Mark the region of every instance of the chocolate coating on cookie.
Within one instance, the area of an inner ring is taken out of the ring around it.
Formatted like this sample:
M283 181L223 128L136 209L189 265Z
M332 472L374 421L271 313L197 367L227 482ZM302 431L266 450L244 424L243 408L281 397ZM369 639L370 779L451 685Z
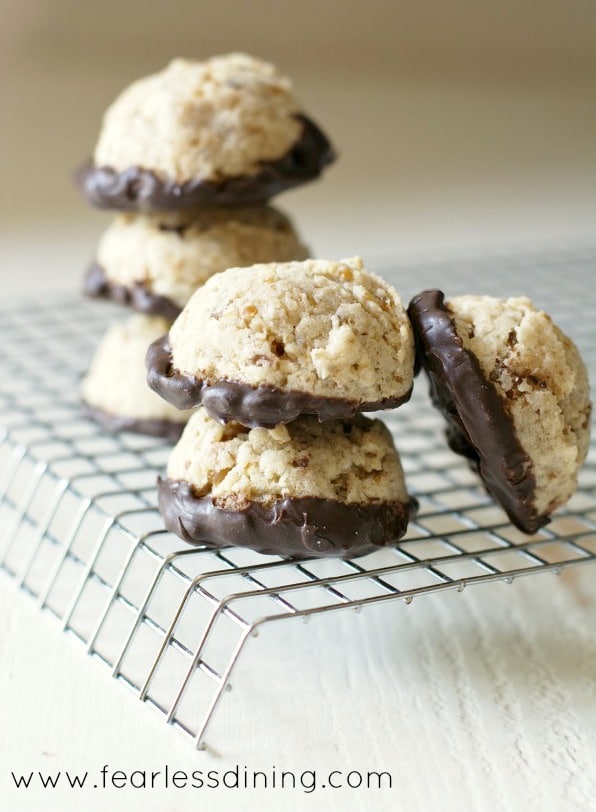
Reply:
M334 419L351 420L357 413L394 408L407 401L411 394L411 390L400 398L387 398L373 402L357 402L342 398L323 397L304 392L289 390L285 391L275 387L264 385L250 386L246 384L227 380L208 382L181 373L173 368L169 338L168 334L152 343L147 354L148 385L167 401L180 409L189 409L202 404L211 417L223 423L233 420L249 428L271 428L284 423L289 423L302 414L313 414L322 422Z
M90 298L97 298L111 300L120 304L131 307L139 312L151 315L161 316L171 321L175 320L181 311L180 307L168 298L151 292L143 283L137 282L131 287L115 283L109 280L102 266L94 262L89 267L83 285L83 293Z
M434 405L441 410L448 423L447 434L450 447L457 453L465 456L480 475L488 491L501 505L514 525L523 532L534 533L549 521L548 516L539 515L534 505L536 483L531 459L522 447L511 418L502 399L491 382L485 376L475 355L464 348L452 318L444 303L444 294L436 289L421 293L412 299L408 311L415 333L420 362L429 376L431 395Z
M184 424L163 419L126 417L109 413L101 409L91 406L83 401L83 409L85 414L96 422L106 431L112 433L129 432L163 438L168 441L174 443L180 438L184 428Z
M117 171L110 167L88 164L80 168L76 174L76 180L88 201L97 207L125 211L154 211L189 210L209 206L241 206L262 204L280 192L316 179L327 165L335 161L335 153L327 137L312 120L303 115L295 115L302 125L301 136L294 146L280 159L261 162L258 172L246 176L224 177L219 181L197 178L181 182L161 178L154 172L139 166L133 166L123 171Z
M268 506L253 501L239 511L218 507L210 496L196 497L187 482L159 478L158 483L158 503L167 529L193 544L204 544L211 547L234 546L248 547L262 553L294 558L335 557L351 558L367 554L398 540L405 533L410 516L415 511L416 503L346 504L334 500L311 497L279 499Z

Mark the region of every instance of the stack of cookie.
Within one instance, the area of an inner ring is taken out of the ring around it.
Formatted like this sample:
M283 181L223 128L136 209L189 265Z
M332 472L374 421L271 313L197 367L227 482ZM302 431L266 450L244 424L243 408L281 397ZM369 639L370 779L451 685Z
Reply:
M408 497L399 458L387 427L361 413L398 407L410 397L414 372L414 334L435 402L447 417L449 446L468 459L492 495L519 529L533 534L572 496L588 446L591 410L586 370L576 348L547 317L524 298L457 297L445 302L441 291L428 291L414 298L407 314L395 289L365 269L361 260L305 260L308 253L287 217L266 204L274 194L316 178L334 156L328 140L297 104L289 81L270 65L239 53L200 63L176 60L160 73L134 83L108 109L92 163L79 172L80 184L92 205L121 211L102 238L85 283L86 294L122 302L138 313L108 329L83 383L82 394L88 412L110 430L126 429L180 439L171 455L166 478L159 481L159 504L167 527L192 543L211 545L235 544L282 556L359 556L396 541L404 533L416 502Z
M87 296L112 299L138 311L125 322L112 325L102 340L81 388L86 411L110 430L130 430L173 438L178 437L189 416L157 398L145 384L144 361L148 345L166 332L194 292L212 276L230 267L246 267L261 262L303 260L308 254L288 217L266 204L274 194L318 177L335 155L325 135L301 111L288 80L271 65L242 54L233 54L200 62L175 60L162 72L137 81L124 91L107 111L92 162L79 172L78 181L91 204L120 211L103 236L84 284Z
M334 555L354 558L396 541L405 531L414 503L407 495L400 461L390 433L381 421L364 418L362 412L398 407L410 398L414 369L414 340L410 321L395 289L365 269L360 258L336 262L322 260L254 265L249 271L235 267L209 279L202 289L192 297L167 334L151 346L147 359L149 383L168 403L180 409L196 409L170 459L166 479L159 481L159 504L167 527L189 542L211 545L241 544L265 553L297 557Z
M147 358L149 384L174 407L196 410L171 455L166 478L159 481L159 505L167 527L191 543L248 546L258 551L286 556L358 556L395 542L405 531L416 502L408 497L398 454L383 423L363 417L362 412L398 407L410 397L414 373L414 344L418 345L418 367L428 372L433 402L447 417L449 446L465 457L512 522L521 532L534 533L573 495L589 443L591 408L586 368L573 342L526 298L495 299L485 296L458 296L446 302L441 291L427 291L413 298L407 314L396 292L386 282L366 271L360 259L333 262L320 260L255 265L248 274L237 267L212 278L192 297L169 331L151 346Z

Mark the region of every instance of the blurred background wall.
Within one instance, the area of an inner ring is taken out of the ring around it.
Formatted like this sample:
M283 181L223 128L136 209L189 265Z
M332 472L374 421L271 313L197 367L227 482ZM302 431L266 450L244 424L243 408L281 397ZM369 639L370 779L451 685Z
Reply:
M304 106L330 134L341 157L321 182L278 198L281 206L294 215L318 254L388 254L465 245L576 239L594 236L596 172L596 4L590 0L547 2L543 0L437 0L421 1L363 0L235 0L100 0L0 0L0 139L2 178L0 190L0 273L5 276L43 260L55 278L73 284L108 216L89 210L71 184L71 171L91 153L104 108L130 80L160 69L175 55L197 58L240 49L271 60L292 77ZM41 286L49 282L46 269L35 276Z

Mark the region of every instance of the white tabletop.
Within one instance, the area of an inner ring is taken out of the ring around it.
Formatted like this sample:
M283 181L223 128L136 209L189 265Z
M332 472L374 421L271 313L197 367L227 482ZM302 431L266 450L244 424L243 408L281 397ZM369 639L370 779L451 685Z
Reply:
M353 615L318 618L306 626L284 622L283 639L258 639L223 706L206 752L194 752L183 739L110 679L104 670L84 656L78 644L64 637L50 618L40 616L33 603L3 578L0 585L2 718L2 797L8 810L67 810L104 809L189 810L204 802L209 809L365 809L378 809L589 810L596 799L594 685L596 662L596 608L593 567L582 572L532 577L509 586L502 583L420 598L409 606L399 603ZM15 790L9 774L89 772L95 784L105 763L111 771L208 770L274 771L316 771L321 784L331 771L388 771L392 777L392 790L235 790L231 789L75 790L41 790L35 778L30 790ZM283 663L275 654L283 646Z

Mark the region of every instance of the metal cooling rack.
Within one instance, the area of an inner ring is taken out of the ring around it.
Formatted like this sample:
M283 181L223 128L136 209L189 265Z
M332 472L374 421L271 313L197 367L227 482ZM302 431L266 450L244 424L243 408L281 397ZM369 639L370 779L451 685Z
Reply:
M569 505L541 532L528 538L515 530L485 494L463 462L444 447L441 420L428 404L425 381L419 382L411 403L384 416L394 433L411 491L418 496L422 509L399 545L353 561L317 560L294 563L234 548L216 552L189 547L165 531L155 506L155 477L165 466L170 447L161 441L131 434L107 435L80 414L77 383L107 322L116 313L111 307L88 303L72 297L0 305L0 567L113 674L200 747L244 647L263 624L339 610L357 610L374 603L411 600L432 592L549 571L596 561L596 455L591 453L580 479L580 488ZM595 277L596 248L554 253L394 265L375 265L407 297L426 286L442 285L449 293L482 292L510 295L525 292L551 313L579 344L593 374L596 367Z

